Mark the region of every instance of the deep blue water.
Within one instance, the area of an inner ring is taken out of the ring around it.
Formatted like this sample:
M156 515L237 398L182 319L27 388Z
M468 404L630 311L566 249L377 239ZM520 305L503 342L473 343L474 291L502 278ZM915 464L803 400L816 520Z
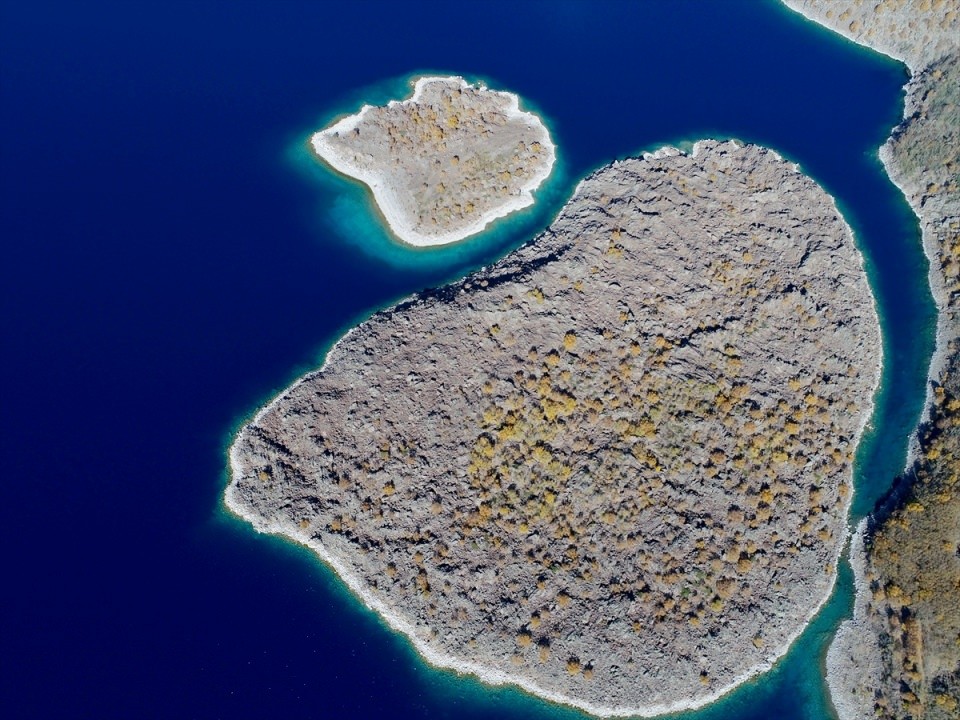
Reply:
M237 423L302 371L317 364L336 334L376 307L488 261L543 227L582 175L614 158L670 141L720 135L762 142L797 161L838 198L867 253L884 320L888 352L875 441L864 445L855 511L865 513L902 464L905 438L921 403L932 313L914 219L876 162L875 151L902 113L903 66L838 39L769 2L415 2L355 3L215 1L22 3L0 0L0 364L5 382L0 404L5 582L0 630L0 711L5 717L176 718L263 717L522 718L575 717L508 689L492 689L427 668L302 551L256 534L221 511L226 446ZM424 70L465 73L521 94L547 118L564 165L537 210L478 239L430 253L399 250L369 220L363 192L305 165L301 141L320 123ZM776 670L699 717L819 719L828 712L818 674L825 640L849 606L849 577L843 572L836 599Z

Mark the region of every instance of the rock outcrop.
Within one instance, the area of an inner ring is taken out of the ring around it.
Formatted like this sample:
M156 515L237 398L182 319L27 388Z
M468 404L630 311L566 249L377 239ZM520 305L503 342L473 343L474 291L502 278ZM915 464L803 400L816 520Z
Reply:
M231 449L227 505L262 531L282 534L315 549L365 602L410 639L429 661L604 715L652 714L702 705L775 662L829 595L843 542L854 455L879 377L880 333L860 254L831 197L790 163L760 147L704 141L689 156L672 149L612 164L587 177L547 231L494 265L447 287L418 294L360 324L331 350L322 369L299 380L242 427Z

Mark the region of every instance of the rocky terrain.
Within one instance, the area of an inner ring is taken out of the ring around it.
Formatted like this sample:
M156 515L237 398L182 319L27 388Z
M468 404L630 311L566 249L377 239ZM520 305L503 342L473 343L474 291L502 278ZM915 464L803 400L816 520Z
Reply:
M936 352L931 367L927 410L918 431L910 462L891 494L858 531L854 552L858 591L854 619L843 625L828 655L828 677L834 702L842 719L869 718L951 719L960 716L960 544L960 260L960 17L958 0L890 0L880 3L785 0L788 5L853 39L906 62L913 74L906 88L905 118L879 153L888 171L920 219L924 249L930 261L930 283L939 311Z
M548 230L496 264L447 287L419 294L366 320L332 348L322 369L299 380L241 429L232 447L227 505L261 531L283 534L314 549L366 603L411 640L427 660L601 714L652 714L705 704L775 661L829 595L845 537L853 458L879 377L879 329L860 255L831 198L793 165L760 147L704 141L689 156L672 149L612 164L587 178Z
M956 0L782 0L786 5L815 21L858 43L872 48L904 62L912 71L919 71L955 49L960 32L960 9Z
M555 160L554 146L543 123L533 113L519 111L517 96L469 84L459 77L430 77L417 80L412 98L380 107L365 106L359 113L343 119L311 137L313 151L337 170L367 184L392 231L405 243L422 246L452 243L482 230L490 221L533 203L532 193L549 176Z

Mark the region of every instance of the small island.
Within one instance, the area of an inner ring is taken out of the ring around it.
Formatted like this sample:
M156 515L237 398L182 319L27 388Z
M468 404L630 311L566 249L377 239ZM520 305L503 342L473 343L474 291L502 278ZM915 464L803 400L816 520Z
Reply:
M298 380L241 428L230 450L231 476L225 504L260 531L283 535L314 550L365 603L410 640L426 661L494 683L511 683L542 697L601 715L650 715L701 707L773 665L831 594L844 541L855 451L870 416L882 358L878 321L859 251L831 196L772 150L730 142L701 141L688 154L673 148L613 163L588 176L548 230L498 262L444 288L423 292L372 316L333 346L322 368Z
M456 242L482 231L490 222L534 203L533 193L549 175L555 162L555 147L545 126L535 114L520 110L518 96L470 84L460 77L423 77L416 81L412 98L380 107L367 106L312 136L311 148L334 169L367 185L391 231L404 243L416 246L434 246Z

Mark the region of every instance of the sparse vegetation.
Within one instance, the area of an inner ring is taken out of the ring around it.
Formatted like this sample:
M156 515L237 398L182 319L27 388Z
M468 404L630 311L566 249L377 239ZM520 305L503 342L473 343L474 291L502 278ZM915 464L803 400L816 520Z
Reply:
M886 719L954 720L960 705L960 559L960 363L960 81L960 20L956 3L937 0L833 3L820 0L785 0L858 41L904 59L914 73L907 87L906 118L880 152L886 167L920 218L926 254L931 258L931 286L940 311L938 351L929 419L919 429L916 461L873 515L866 537L863 580L869 592L867 606L850 633L838 641L840 664L830 675L846 680L830 684L841 703L850 703L854 714Z

